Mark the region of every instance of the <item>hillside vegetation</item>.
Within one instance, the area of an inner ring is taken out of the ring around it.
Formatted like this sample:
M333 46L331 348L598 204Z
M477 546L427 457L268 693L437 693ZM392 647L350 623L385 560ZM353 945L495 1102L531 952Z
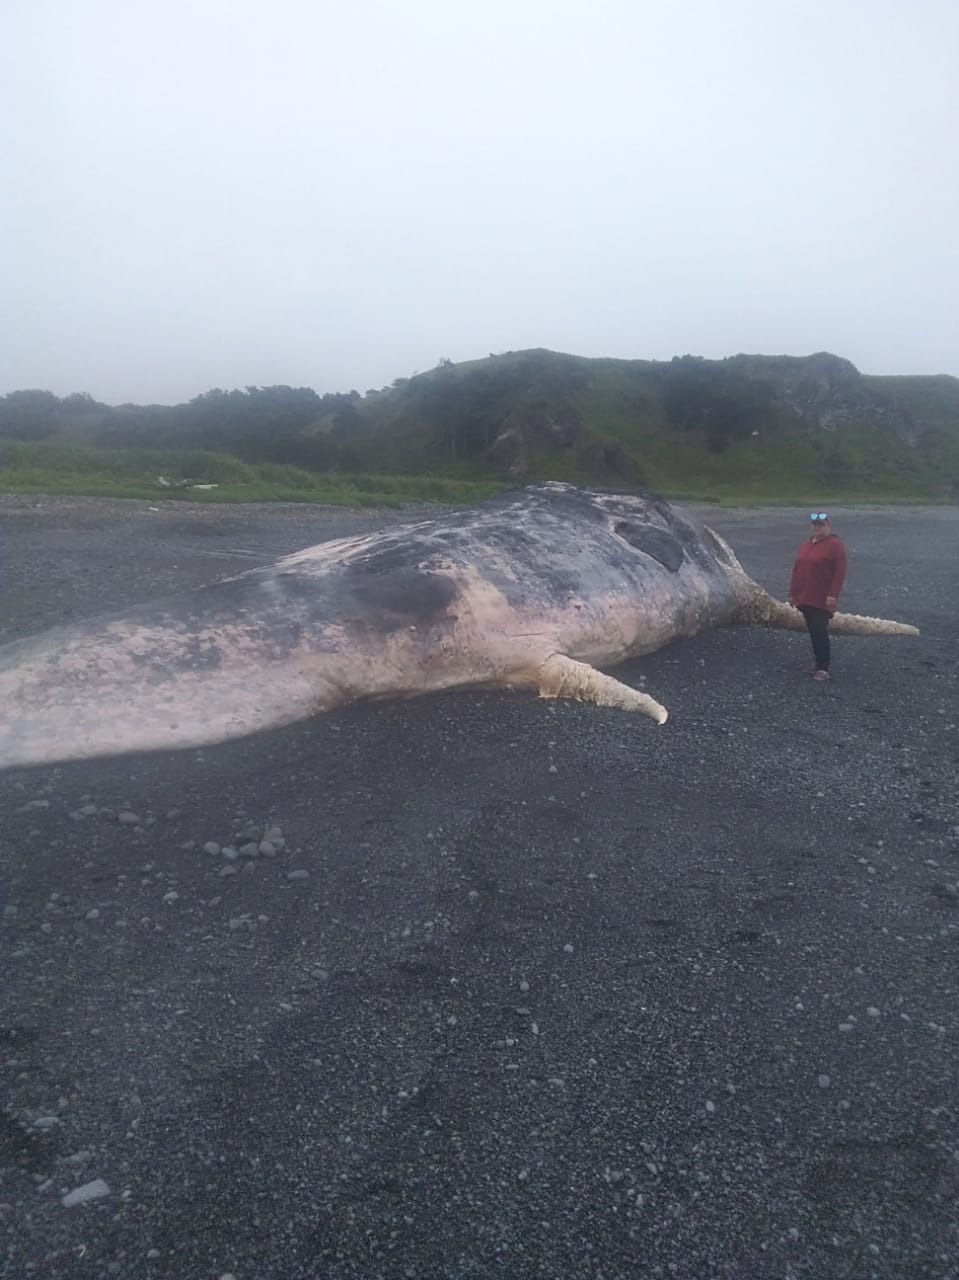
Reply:
M683 355L667 362L593 359L534 349L437 367L378 390L320 395L310 388L266 387L210 391L176 406L103 405L82 393L60 398L47 391L17 391L0 398L0 489L255 499L284 497L363 504L377 501L470 500L503 485L548 478L626 486L647 484L669 494L729 501L952 500L959 498L959 378L863 376L847 361L824 352L810 357L735 356L718 361ZM208 491L181 487L189 482L217 485Z

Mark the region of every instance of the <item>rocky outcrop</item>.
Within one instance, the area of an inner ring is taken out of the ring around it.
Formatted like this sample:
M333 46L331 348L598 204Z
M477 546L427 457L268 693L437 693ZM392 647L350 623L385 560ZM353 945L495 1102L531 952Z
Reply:
M911 412L892 398L879 396L866 385L858 369L848 360L822 351L806 358L780 359L765 357L733 357L747 375L763 382L773 390L774 402L787 407L805 423L831 432L848 423L868 424L890 428L906 443L915 445L921 428Z
M512 409L497 431L488 451L489 459L519 479L529 475L530 453L534 450L552 450L576 445L582 437L583 426L581 414L576 407L569 404L551 406L538 405L519 405Z

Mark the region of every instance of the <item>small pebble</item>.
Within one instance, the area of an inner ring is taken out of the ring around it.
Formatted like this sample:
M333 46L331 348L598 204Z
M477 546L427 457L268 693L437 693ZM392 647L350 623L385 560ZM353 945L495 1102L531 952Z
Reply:
M208 854L213 855L218 855L221 851L221 847L217 842L209 841L203 845L203 851Z
M138 826L141 822L139 816L128 810L120 812L117 816L117 821L120 825L129 826Z
M110 1194L110 1189L104 1180L98 1178L80 1186L62 1197L62 1204L66 1207L70 1207L106 1196Z
M309 878L309 871L302 869L297 869L288 873L287 879L291 881L302 881Z
M817 1082L820 1088L824 1089L829 1087L831 1083L831 1078L828 1074L822 1073L817 1078Z

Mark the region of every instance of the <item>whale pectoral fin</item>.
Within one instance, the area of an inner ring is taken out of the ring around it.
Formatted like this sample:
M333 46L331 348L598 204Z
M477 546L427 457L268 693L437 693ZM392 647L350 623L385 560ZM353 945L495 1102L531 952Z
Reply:
M806 631L805 619L799 610L760 591L753 597L740 617L740 621L777 628L800 631ZM831 619L830 629L833 634L857 635L920 635L919 629L912 625L896 621L836 612Z
M536 683L541 698L569 698L646 714L662 725L667 719L668 711L647 694L636 690L587 664L559 654L554 654L540 667Z

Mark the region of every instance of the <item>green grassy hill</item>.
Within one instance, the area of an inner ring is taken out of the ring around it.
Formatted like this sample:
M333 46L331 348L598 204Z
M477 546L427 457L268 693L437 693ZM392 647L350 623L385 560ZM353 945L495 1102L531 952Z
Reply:
M158 483L157 476L219 484L215 491L186 490L191 496L314 497L323 490L351 503L364 491L379 500L419 500L413 495L487 492L493 487L548 477L614 485L648 484L669 494L729 501L954 500L959 496L959 378L862 376L849 361L823 352L809 357L739 355L718 361L685 356L667 362L585 358L535 349L456 364L448 362L379 390L320 396L309 388L281 387L209 392L178 406L106 406L80 394L60 399L47 392L16 392L0 399L0 489L87 485L78 491L184 492Z
M826 354L806 358L738 356L717 362L686 356L667 362L590 359L529 350L457 365L445 364L360 400L349 439L354 465L399 467L409 471L440 469L451 474L647 483L668 493L725 498L824 500L843 496L951 499L959 493L959 380L952 378L864 378L849 362Z

